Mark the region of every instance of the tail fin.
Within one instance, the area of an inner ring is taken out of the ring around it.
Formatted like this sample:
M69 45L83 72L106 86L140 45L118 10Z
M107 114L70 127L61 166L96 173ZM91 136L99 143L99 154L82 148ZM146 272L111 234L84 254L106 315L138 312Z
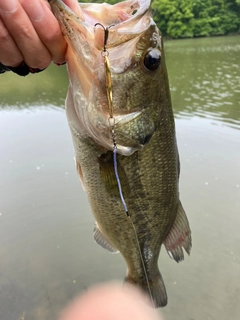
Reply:
M124 279L124 283L127 285L135 285L147 295L155 308L163 307L167 305L167 299L168 301L166 289L161 275L159 271L159 274L154 277L149 279L149 282L143 281L145 282L134 280L133 280L128 276Z

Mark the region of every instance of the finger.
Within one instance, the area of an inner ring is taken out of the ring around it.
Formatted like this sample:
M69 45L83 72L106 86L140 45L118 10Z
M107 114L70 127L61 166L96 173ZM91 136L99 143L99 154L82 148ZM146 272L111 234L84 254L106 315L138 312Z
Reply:
M6 1L12 2L8 0L1 0L0 3L0 15L3 21L3 22L13 38L20 52L22 53L24 60L29 66L42 69L49 65L51 61L51 55L47 48L46 48L37 34L29 18L20 3L16 1L14 9L10 9L6 7ZM37 0L31 0L31 2L28 1L29 4L33 2L38 4L40 2ZM38 13L43 15L43 12Z
M77 15L82 19L84 19L84 17L81 9L77 0L63 0L64 3Z
M17 46L15 42L7 30L0 17L0 49L1 47L0 54L0 62L7 66L11 66L13 67L17 66L22 62L23 58L23 57Z
M149 307L141 294L137 291L133 289L123 290L122 285L110 284L101 286L92 289L80 298L75 301L63 314L60 320L96 320L94 319L103 320L160 320L160 319L155 309Z
M79 4L77 0L63 0L63 1L71 10L77 14L79 10L81 12Z
M22 6L31 21L34 28L42 42L51 54L52 59L56 62L61 63L65 61L65 53L67 45L62 34L60 27L56 19L50 9L49 5L46 1L38 0L31 0L31 2L27 1L22 1Z

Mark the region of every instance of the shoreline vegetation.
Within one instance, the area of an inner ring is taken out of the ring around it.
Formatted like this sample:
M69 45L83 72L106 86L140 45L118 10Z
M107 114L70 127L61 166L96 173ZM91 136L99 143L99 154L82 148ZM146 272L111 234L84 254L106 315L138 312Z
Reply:
M151 7L154 20L157 24L165 39L196 38L202 37L231 35L240 34L240 0L163 0L152 0ZM81 2L93 2L100 3L105 2L100 0L91 1L85 0L80 1ZM106 2L113 4L121 1L113 0L106 0Z

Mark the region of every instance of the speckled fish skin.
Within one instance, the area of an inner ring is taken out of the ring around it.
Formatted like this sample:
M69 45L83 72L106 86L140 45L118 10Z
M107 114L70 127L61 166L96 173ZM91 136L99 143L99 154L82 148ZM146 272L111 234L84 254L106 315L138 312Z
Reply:
M161 35L149 12L150 2L146 0L126 1L113 6L105 4L80 4L79 11L74 14L59 0L50 0L51 7L59 22L68 44L66 56L70 84L66 104L66 111L75 149L77 170L89 200L96 222L94 233L95 240L105 248L112 252L120 251L127 264L127 273L125 281L138 286L152 298L155 307L164 307L167 303L167 295L162 277L158 267L158 260L162 243L171 257L178 262L184 259L183 247L189 255L191 248L191 233L186 215L179 199L179 159L175 133L175 128L162 40ZM119 192L113 164L113 143L109 121L109 109L105 81L105 72L102 54L104 38L103 28L94 25L99 22L106 26L114 25L109 30L107 45L111 69L116 142L117 146L117 164L124 197L128 208L129 216L125 213ZM148 54L153 51L161 57L160 65L154 70L148 70Z

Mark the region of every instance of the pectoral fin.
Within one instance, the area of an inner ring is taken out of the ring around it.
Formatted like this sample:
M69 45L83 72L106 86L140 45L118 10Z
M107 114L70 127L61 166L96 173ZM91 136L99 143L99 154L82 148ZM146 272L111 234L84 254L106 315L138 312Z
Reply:
M183 247L187 253L190 254L192 243L191 236L191 232L186 214L184 210L180 201L179 199L179 201L177 215L174 223L169 233L165 239L164 242L165 247L170 257L174 259L177 262L184 260L184 255L183 251Z
M115 248L114 247L106 238L102 233L99 228L96 222L94 229L94 240L101 246L105 249L112 253L118 253L119 251Z
M83 174L82 171L81 166L77 160L75 158L77 173L78 171L79 178L81 182L83 190L86 191L84 184L83 178Z
M113 152L109 151L108 152L102 155L98 158L100 174L103 183L106 189L110 194L114 196L119 197L119 191L118 184L114 170L113 156ZM118 171L119 179L120 179L123 192L123 194L128 194L130 193L130 189L127 177L123 168L118 161Z

